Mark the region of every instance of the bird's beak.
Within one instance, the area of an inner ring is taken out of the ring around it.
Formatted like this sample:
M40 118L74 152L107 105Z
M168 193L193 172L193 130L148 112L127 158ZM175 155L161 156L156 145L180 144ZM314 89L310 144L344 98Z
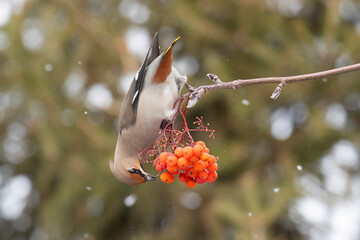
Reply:
M156 179L156 177L152 175L147 173L144 177L146 181L155 181Z
M131 174L136 174L144 178L145 181L152 181L156 180L156 177L148 173L146 173L146 172L136 168L132 168L127 171Z

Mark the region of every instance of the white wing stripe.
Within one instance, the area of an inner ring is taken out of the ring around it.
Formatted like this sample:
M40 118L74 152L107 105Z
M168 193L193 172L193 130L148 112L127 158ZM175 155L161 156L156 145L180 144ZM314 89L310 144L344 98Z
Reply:
M139 92L139 90L137 90L134 95L133 99L132 100L132 104L133 104L137 97Z

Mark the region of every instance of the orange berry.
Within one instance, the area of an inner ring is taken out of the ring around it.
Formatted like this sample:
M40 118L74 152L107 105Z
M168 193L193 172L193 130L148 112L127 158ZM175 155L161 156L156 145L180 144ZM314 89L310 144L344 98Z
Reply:
M194 166L193 166L196 172L200 172L204 170L205 169L205 165L203 161L202 160L198 160L195 164L194 162Z
M206 180L208 177L208 173L205 169L204 171L198 173L198 177L199 177L204 180Z
M208 170L214 172L218 170L218 166L217 163L212 163L214 164L209 164L209 166L207 168Z
M205 153L209 153L211 151L207 148L205 148L204 151Z
M195 179L195 182L199 184L203 184L207 181L205 179L201 179L198 175Z
M209 172L208 177L206 180L209 184L210 183L214 182L217 178L218 176L216 172Z
M196 144L193 148L193 151L194 155L198 156L199 158L203 153L203 148L202 146L197 144L197 146Z
M189 163L187 159L182 157L177 160L177 165L180 170L186 170L187 166L188 168Z
M208 161L204 161L205 167L206 169L208 167L209 163Z
M164 161L165 162L168 156L168 153L166 152L162 152L159 156L159 160L162 161Z
M178 160L176 156L172 155L170 155L168 156L166 161L167 165L172 165L170 166L176 165Z
M184 153L183 152L183 148L179 147L175 149L174 153L176 156L176 157L180 158L178 157L183 157Z
M168 184L174 181L174 176L168 172L163 172L160 176L161 181L168 183Z
M193 167L189 168L186 172L186 174L188 177L195 178L197 176L197 172L195 171Z
M189 158L193 156L193 151L192 147L188 147L190 146L186 147L183 149L184 157L189 159Z
M174 166L168 165L166 168L168 172L172 173L173 174L177 174L178 173L178 169L177 165L172 165Z
M193 164L199 160L199 159L200 158L195 155L193 155L193 156L189 158L189 162L192 164Z
M202 161L207 161L209 158L209 154L207 153L203 153L200 158Z
M166 161L160 161L159 159L158 163L162 168L166 168L167 166L167 165Z
M198 141L197 140L196 145L200 145L204 148L206 148L206 146L204 142L202 141Z
M213 155L209 155L209 159L208 160L209 164L215 163L216 161L216 159Z
M187 178L185 173L181 173L178 175L179 181L184 182L186 181L186 177Z
M159 161L156 165L156 170L160 172L161 170L162 172L163 168L160 163Z
M196 183L193 179L189 178L190 179L186 179L185 183L187 187L188 186L190 188L191 188L195 187Z

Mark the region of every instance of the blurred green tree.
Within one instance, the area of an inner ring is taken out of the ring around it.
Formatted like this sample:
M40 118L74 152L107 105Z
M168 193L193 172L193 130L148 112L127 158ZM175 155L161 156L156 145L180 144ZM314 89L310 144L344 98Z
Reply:
M214 154L219 157L219 178L215 183L202 185L191 190L179 183L165 184L159 181L134 187L130 187L116 181L109 170L109 161L113 156L117 134L116 127L118 110L129 83L140 64L154 32L159 31L161 44L165 48L176 36L181 35L181 42L175 50L175 66L189 77L189 83L195 86L207 84L206 73L214 72L224 81L245 78L292 75L319 71L360 62L359 32L360 20L359 2L349 0L269 0L265 1L237 0L162 1L98 0L69 1L63 0L46 1L36 0L18 1L2 0L0 8L12 13L10 21L0 20L0 158L0 239L274 239L328 239L332 236L342 236L341 239L359 239L359 215L355 213L359 205L360 85L359 72L318 81L289 85L277 101L268 99L275 86L252 86L244 89L217 91L207 94L188 114L190 124L196 116L202 116L216 131L216 140L205 140ZM196 140L205 139L206 135L193 135ZM152 165L145 166L154 173Z

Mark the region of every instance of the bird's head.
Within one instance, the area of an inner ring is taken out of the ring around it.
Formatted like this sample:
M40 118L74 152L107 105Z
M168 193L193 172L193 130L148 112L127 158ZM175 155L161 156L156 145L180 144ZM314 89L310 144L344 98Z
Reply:
M120 181L125 183L129 185L137 185L143 183L147 181L153 181L157 178L156 177L144 171L144 170L137 159L134 161L135 160L128 161L130 160L118 161L110 161L110 168L114 176ZM126 162L132 162L136 163L132 166L123 166L125 165L120 163L122 163Z

